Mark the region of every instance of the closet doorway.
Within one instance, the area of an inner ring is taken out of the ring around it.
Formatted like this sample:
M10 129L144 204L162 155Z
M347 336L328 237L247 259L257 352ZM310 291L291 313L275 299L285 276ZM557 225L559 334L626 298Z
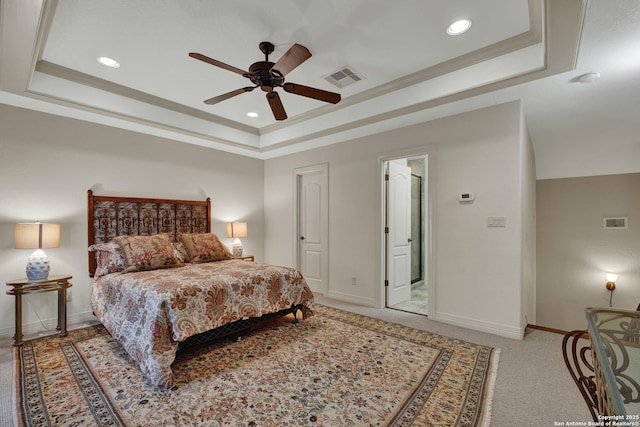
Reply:
M428 169L428 155L410 157L384 161L385 184L384 190L385 264L385 288L386 306L390 308L425 315L429 314L428 261Z

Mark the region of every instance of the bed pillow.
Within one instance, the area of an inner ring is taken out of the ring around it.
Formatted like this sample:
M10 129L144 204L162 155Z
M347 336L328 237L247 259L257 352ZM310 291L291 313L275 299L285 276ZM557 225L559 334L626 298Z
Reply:
M190 263L199 263L212 262L222 260L231 259L232 255L224 244L220 241L216 235L210 233L195 234L183 234L179 235L179 240L184 246L188 254Z
M185 247L183 243L181 242L172 242L173 251L176 258L180 261L184 263L190 262L189 261L189 256Z
M125 272L130 272L161 269L179 267L185 265L175 256L173 248L169 239L169 235L167 233L148 236L119 236L113 239L118 245L122 251L127 265Z
M89 251L95 253L96 265L96 269L93 277L99 277L107 274L124 271L126 267L126 262L123 254L119 246L114 242L110 242L106 243L100 243L92 245L88 248Z

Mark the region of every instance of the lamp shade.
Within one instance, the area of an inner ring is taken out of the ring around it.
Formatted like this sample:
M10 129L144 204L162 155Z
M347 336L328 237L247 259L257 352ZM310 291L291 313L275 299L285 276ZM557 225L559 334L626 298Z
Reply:
M248 233L247 222L228 222L227 225L227 237L234 238L247 237Z
M14 228L14 246L18 249L33 249L54 248L59 247L60 241L60 224L42 223L17 223Z

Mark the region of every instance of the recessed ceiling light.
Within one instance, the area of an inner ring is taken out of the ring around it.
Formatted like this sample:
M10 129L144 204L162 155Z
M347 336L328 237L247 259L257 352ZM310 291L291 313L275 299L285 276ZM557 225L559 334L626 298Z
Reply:
M596 72L589 72L579 76L578 81L581 83L592 83L599 79L600 78L600 74Z
M253 118L259 117L259 114L255 112L249 112L248 111L247 116Z
M105 66L113 68L118 68L120 67L120 63L113 59L108 57L98 57L97 60L100 63Z
M466 19L461 19L454 22L447 28L447 33L450 35L458 35L468 31L471 26L471 19L465 18Z

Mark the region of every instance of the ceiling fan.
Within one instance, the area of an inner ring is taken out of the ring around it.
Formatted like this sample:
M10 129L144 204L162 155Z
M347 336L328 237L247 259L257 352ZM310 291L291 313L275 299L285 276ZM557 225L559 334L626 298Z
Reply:
M255 86L248 86L205 100L205 104L212 105L243 93L252 91L259 86L266 93L266 97L276 120L284 120L288 117L278 94L274 89L281 86L286 92L335 104L341 100L340 94L285 81L285 76L290 72L312 56L308 49L301 45L295 44L275 63L269 61L269 56L274 50L274 44L265 41L260 43L259 47L265 56L265 60L256 62L251 65L248 72L198 53L189 53L190 57L239 74L249 79Z

